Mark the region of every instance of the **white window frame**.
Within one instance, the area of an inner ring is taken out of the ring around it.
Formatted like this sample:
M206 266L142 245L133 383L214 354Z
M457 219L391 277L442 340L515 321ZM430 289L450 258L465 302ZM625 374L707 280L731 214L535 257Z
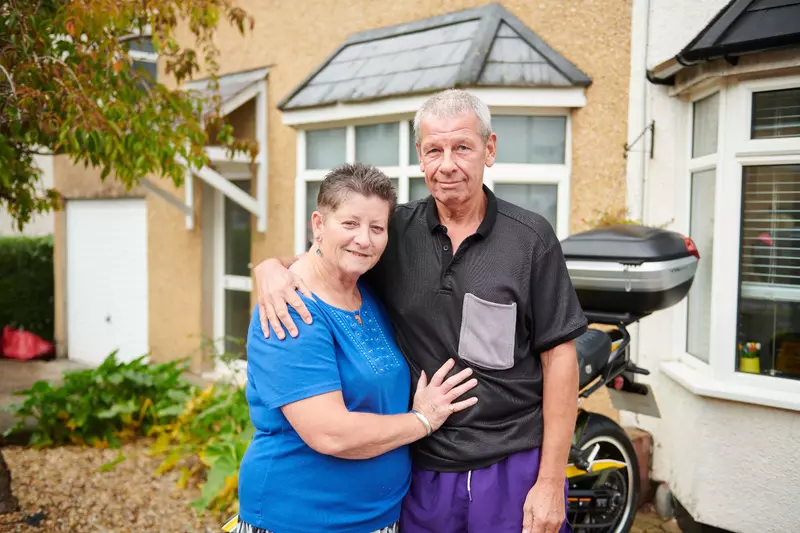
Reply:
M692 174L712 169L716 171L715 184L715 227L713 238L716 247L720 227L719 220L719 212L722 208L717 187L719 182L724 132L724 111L726 107L726 93L722 84L716 83L707 86L691 95L687 106L684 127L686 131L684 149L688 155L686 165L682 170L683 182L675 188L680 191L681 196L677 205L682 207L676 217L676 229L686 235L690 235L691 222L692 184ZM719 94L718 105L717 149L714 153L692 158L694 134L694 104L715 94ZM683 363L706 376L710 376L718 350L715 345L717 327L715 313L712 313L710 322L709 361L706 362L687 352L688 340L688 296L676 307L675 337L679 342L679 358ZM711 298L714 302L718 267L722 264L715 257L711 278L712 279ZM701 262L704 252L700 250Z
M213 301L213 329L214 345L217 355L225 352L226 321L225 310L225 290L231 290L252 293L252 276L233 275L225 273L225 199L226 195L222 192L214 189L214 230ZM238 372L246 369L246 363L243 359L229 362L229 369L218 360L215 370L222 375L226 375L231 371ZM226 173L226 177L231 181L251 181L252 177L244 174L236 174Z
M688 158L676 187L681 195L675 229L688 234L691 193L690 178L692 172L716 167L715 198L714 256L711 293L714 304L711 317L710 362L706 363L686 352L688 299L676 306L673 334L680 347L677 361L662 363L660 370L696 394L796 410L800 410L800 380L736 371L736 337L739 309L741 203L743 172L745 167L800 163L800 137L767 139L750 139L753 93L800 87L800 75L744 81L721 80L692 94L686 107L684 152L691 156L692 104L716 91L720 91L717 154L692 159Z
M343 122L306 124L297 130L295 197L295 224L294 241L295 253L301 254L305 251L307 221L311 214L306 212L306 186L308 182L322 181L329 169L306 169L306 132L315 130L344 127L346 132L345 163L355 163L355 127L360 125L399 123L399 166L379 167L389 177L398 179L398 202L403 203L409 200L410 178L425 178L419 166L410 164L410 140L414 133L409 123L413 120L413 114L404 113L390 117L364 117ZM508 108L491 108L493 116L505 115L522 116L566 116L564 164L519 164L497 163L485 169L484 182L490 190L494 190L495 183L558 185L556 234L563 239L569 234L570 214L570 192L572 161L572 124L571 109L564 107L512 107Z

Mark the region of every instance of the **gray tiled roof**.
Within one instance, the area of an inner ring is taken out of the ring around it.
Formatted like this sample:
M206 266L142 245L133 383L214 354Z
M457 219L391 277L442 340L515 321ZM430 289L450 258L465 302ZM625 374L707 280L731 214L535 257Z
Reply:
M248 88L255 83L264 80L269 72L268 68L264 67L218 76L218 91L222 102L224 103L232 99L238 94ZM214 93L210 86L211 82L209 78L203 78L186 83L184 89L191 90L199 92L201 97L207 98L212 97Z
M591 79L551 48L517 18L497 3L485 6L386 28L371 30L353 35L332 54L307 78L279 103L279 109L287 110L429 92L454 87L486 86L541 87L588 86Z

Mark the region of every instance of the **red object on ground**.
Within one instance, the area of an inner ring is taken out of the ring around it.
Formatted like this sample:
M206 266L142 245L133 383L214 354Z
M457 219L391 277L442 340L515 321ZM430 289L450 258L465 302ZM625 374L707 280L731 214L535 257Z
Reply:
M54 346L40 337L30 332L13 328L7 325L3 328L2 342L0 346L0 353L8 358L20 360L28 360L48 355L53 351Z

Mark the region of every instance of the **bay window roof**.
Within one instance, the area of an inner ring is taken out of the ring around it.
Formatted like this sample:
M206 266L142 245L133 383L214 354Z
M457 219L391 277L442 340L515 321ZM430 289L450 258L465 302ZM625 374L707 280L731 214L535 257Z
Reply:
M737 56L800 45L800 0L731 0L709 22L676 56L660 64L648 72L649 79L655 83L674 84L676 73L697 63L719 59L726 59L734 64Z
M279 103L278 108L285 111L427 93L454 87L547 87L554 88L585 87L591 84L591 79L546 43L515 16L498 3L389 27L370 30L352 35Z

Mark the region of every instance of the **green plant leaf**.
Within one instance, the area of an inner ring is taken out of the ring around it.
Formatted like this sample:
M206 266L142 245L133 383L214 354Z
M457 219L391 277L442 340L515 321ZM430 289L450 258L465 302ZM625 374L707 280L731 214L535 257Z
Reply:
M102 472L107 472L112 470L119 464L123 462L126 458L122 452L120 451L117 457L113 461L106 463L101 466L99 470Z
M163 417L172 417L177 416L183 413L186 408L182 405L172 405L162 409L158 411L158 416Z

